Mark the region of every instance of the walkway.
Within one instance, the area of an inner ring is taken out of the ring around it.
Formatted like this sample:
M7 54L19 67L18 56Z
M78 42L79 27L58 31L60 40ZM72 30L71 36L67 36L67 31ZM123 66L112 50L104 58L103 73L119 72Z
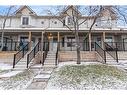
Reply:
M27 89L45 89L46 85L47 85L48 81L50 78L53 71L56 67L55 64L55 60L56 52L51 51L53 52L49 51L47 55L47 57L44 63L44 65L42 69L41 69L39 74L38 75L34 77L33 81L29 86Z

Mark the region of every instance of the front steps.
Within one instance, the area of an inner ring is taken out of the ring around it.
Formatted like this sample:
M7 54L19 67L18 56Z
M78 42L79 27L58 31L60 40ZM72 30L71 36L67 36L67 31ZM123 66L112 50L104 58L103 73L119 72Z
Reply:
M43 68L55 68L56 67L55 63L56 59L56 51L49 51L46 58L44 62L44 64Z
M32 82L28 87L27 89L45 89L46 85L47 87L48 80L49 80L54 69L55 67L56 69L55 62L56 56L56 52L52 51L49 51L47 55L47 58L45 59L44 66L43 66L41 70L40 68L40 73L34 77L33 81Z
M116 60L108 53L106 51L106 63L111 64L117 64Z
M14 70L26 70L27 68L27 56L28 52L15 66L16 67L12 69ZM28 64L31 65L33 64L33 61L32 61Z

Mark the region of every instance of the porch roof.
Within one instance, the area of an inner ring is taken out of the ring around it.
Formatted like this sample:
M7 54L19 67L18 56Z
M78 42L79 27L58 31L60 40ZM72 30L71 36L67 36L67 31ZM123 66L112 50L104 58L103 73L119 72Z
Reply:
M25 32L29 31L28 32L30 31L33 32L46 32L44 31L49 32L66 32L64 31L68 32L72 32L67 28L5 28L4 30L7 32L22 32L20 31ZM92 30L93 34L95 32L104 32L117 33L115 32L123 33L127 33L127 28L93 28ZM79 28L79 32L89 32L89 28ZM3 29L0 29L0 33L1 31ZM70 29L73 30L74 30L74 28Z

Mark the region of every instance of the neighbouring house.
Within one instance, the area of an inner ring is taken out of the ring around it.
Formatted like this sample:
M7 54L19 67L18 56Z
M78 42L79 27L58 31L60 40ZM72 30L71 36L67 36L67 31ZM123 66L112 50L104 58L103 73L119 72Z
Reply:
M14 51L19 50L21 44L25 46L27 44L24 42L30 42L31 44L29 48L33 49L38 41L40 41L44 43L43 45L43 49L44 51L46 47L50 51L56 51L57 49L58 41L59 43L59 50L62 51L66 51L70 52L70 51L74 52L76 50L75 43L75 37L73 33L65 26L65 24L72 28L73 30L73 23L71 17L66 14L71 14L72 10L74 10L74 6L68 6L65 10L61 12L59 16L51 16L53 15L41 16L37 15L29 6L21 6L15 13L15 15L8 17L6 24L5 31L5 46L7 51ZM127 39L127 30L126 28L118 27L117 24L117 16L110 6L106 6L104 10L101 17L98 18L97 21L93 27L91 32L85 40L85 34L86 36L88 32L93 20L93 16L86 16L82 15L79 11L80 16L79 17L79 22L81 22L85 19L88 18L88 20L81 25L80 24L79 30L79 34L81 49L81 51L86 51L88 55L92 56L92 52L91 53L91 55L87 51L96 51L95 50L95 41L102 49L111 51L113 49L122 50L127 50L127 44L125 44ZM0 20L0 25L2 25L2 21L3 17L1 15ZM59 18L63 18L62 19L64 23L63 23L57 19ZM110 7L110 12L109 14L109 10L106 9ZM108 42L106 44L106 46L104 42ZM86 57L88 57L87 54Z

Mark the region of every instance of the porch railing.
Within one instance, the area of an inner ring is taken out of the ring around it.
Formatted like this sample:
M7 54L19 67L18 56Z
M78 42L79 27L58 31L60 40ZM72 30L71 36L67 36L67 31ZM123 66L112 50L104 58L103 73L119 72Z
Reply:
M20 58L23 58L28 51L29 47L29 43L28 43L23 47L15 54L14 54L13 67L14 68L17 63L22 59Z
M11 42L4 42L3 49L1 50L6 51L19 51L22 47L22 45L20 45L20 42L17 42L12 40ZM28 42L24 43L26 46L27 43ZM1 47L1 46L0 45L0 47Z
M29 66L29 64L34 57L35 59L35 55L39 52L40 48L40 43L39 41L36 45L27 56L27 69Z
M74 42L72 41L72 42L59 42L59 49L60 51L76 51L76 42ZM81 47L80 49L81 51L89 51L91 49L89 48L89 42L79 42L79 44ZM94 46L94 42L91 42L91 45ZM93 48L93 47L92 48ZM93 49L92 49L93 50Z
M104 42L105 49L108 54L116 60L117 63L118 61L118 51L117 53L118 49L116 46L114 47L111 46L111 44ZM115 43L116 45L118 44L116 43Z
M105 50L100 47L102 46L99 46L95 41L95 51L101 56L104 61L105 64L106 62L106 54Z

